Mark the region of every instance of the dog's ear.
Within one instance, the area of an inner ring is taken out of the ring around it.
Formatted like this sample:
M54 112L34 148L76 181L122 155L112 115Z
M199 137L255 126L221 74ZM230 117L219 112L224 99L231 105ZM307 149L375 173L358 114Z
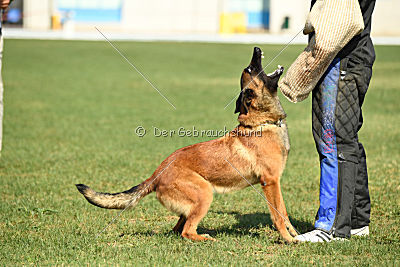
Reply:
M267 74L267 88L274 91L277 90L278 84L278 82L284 70L284 68L283 67L279 65L277 71L276 69L273 73Z
M248 110L252 100L255 96L254 90L250 89L244 89L246 90L242 90L236 102L235 114L236 113L241 112L241 107L243 106L244 115L248 113Z

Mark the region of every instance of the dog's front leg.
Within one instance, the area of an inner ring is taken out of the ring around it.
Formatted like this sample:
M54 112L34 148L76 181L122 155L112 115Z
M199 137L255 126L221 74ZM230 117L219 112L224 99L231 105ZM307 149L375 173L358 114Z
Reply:
M281 192L279 177L275 178L262 179L262 186L265 195L269 203L268 205L273 222L276 228L285 241L290 242L294 242L292 235L288 232L287 225L290 230L294 229L287 218L287 223L283 217L288 218L285 206Z

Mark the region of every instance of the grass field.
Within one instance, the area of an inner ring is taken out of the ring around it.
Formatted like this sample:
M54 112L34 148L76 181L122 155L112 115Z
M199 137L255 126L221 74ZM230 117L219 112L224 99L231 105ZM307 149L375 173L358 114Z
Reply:
M182 239L170 232L178 218L161 206L153 194L143 199L135 209L126 212L96 240L95 236L119 211L99 209L87 203L75 188L74 183L85 183L100 191L115 192L127 189L148 177L165 157L178 148L213 138L205 137L154 137L153 128L176 130L180 128L213 129L233 128L237 122L233 104L224 109L225 105L239 92L239 79L242 69L249 63L253 45L204 44L198 43L147 43L117 42L118 46L150 79L175 106L176 111L152 88L105 42L6 40L3 67L5 86L4 148L0 160L0 259L1 265L51 265L58 264L77 265L90 264L109 265L288 265L292 264L341 265L400 265L400 171L400 104L400 47L378 46L373 78L364 106L365 124L359 135L367 150L372 203L371 236L367 238L353 238L350 242L284 245L273 227L265 202L250 188L230 194L216 195L209 212L199 226L199 232L209 234L219 242L196 243ZM292 150L282 180L283 194L292 223L302 232L311 230L318 203L319 181L319 166L311 132L311 106L309 100L293 105L281 96L281 100L287 113ZM303 46L291 46L265 71L270 72L279 64L288 67ZM280 50L282 46L262 45L265 55L264 65ZM147 136L140 138L135 135L135 128L140 125L147 129Z

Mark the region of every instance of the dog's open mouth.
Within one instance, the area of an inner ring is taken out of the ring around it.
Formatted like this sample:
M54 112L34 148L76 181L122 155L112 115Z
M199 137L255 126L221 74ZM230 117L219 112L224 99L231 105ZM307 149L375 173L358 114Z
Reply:
M280 65L278 65L278 68L273 72L266 75L271 78L280 77L284 70L284 67Z
M253 75L253 70L258 75L262 73L265 76L264 69L261 62L264 57L264 53L260 48L256 47L254 47L253 55L251 61L249 65L245 70L247 72ZM283 73L284 69L281 65L278 65L278 68L273 72L266 75L271 78L279 77Z

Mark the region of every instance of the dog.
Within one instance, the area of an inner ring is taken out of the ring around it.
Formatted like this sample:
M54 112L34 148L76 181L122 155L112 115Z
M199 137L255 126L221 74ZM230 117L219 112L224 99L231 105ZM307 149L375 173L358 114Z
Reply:
M192 145L179 149L166 158L149 178L138 185L126 191L112 194L96 192L84 184L76 184L77 188L91 204L108 209L121 209L130 208L136 205L140 199L152 192L156 193L157 198L168 210L177 213L180 217L173 231L178 233L184 238L196 241L209 240L216 240L210 237L200 235L196 232L198 224L207 213L213 198L213 193L223 193L242 189L252 184L260 184L267 199L273 223L283 239L288 242L293 242L296 232L289 220L281 192L280 179L285 166L290 147L286 122L286 115L277 96L277 87L278 81L284 69L279 66L277 70L270 74L265 74L261 62L263 52L255 46L250 65L243 70L241 77L241 91L236 103L235 113L239 113L238 119L239 125L224 136L217 139Z

